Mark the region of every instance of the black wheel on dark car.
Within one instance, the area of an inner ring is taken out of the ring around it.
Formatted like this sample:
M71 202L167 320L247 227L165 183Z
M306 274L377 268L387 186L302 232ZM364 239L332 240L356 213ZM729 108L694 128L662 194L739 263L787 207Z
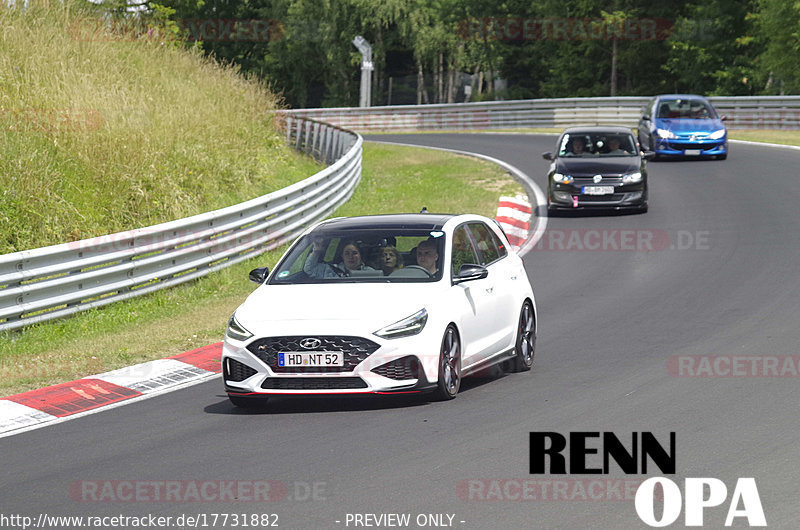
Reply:
M250 409L256 409L264 407L268 401L268 397L248 397L242 396L228 395L230 402L235 406L239 408Z
M453 325L449 325L444 334L440 351L438 367L438 378L437 387L434 393L435 399L444 401L455 398L460 388L461 376L461 351L460 340L457 331Z
M536 324L533 309L531 302L526 300L522 307L519 318L515 348L515 356L512 360L511 365L512 371L519 372L529 371L532 366L534 358L536 341Z

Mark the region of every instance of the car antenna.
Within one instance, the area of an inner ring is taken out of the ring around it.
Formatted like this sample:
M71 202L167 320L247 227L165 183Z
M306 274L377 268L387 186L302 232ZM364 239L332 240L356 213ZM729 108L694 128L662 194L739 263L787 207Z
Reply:
M429 213L426 207L424 206L423 206L420 212L421 213Z

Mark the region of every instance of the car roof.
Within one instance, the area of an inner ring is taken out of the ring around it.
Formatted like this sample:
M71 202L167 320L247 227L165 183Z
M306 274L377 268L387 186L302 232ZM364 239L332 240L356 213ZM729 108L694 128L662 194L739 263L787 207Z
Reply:
M625 133L632 134L631 128L622 126L604 126L574 126L566 128L562 133L563 134L579 132L592 133L599 133L620 134Z
M390 214L363 216L330 219L320 224L318 228L341 230L357 229L361 230L368 229L397 229L408 228L428 230L441 230L446 222L457 216L453 214L415 213Z

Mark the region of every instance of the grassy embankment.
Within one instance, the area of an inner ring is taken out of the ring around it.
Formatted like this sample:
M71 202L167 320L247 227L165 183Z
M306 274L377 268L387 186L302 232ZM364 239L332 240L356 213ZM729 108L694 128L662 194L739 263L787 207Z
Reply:
M0 159L0 254L148 225L225 206L278 189L318 171L320 166L285 147L270 118L277 100L262 87L193 53L145 40L77 39L67 30L81 12L73 6L70 16L58 4L46 10L0 10ZM274 265L280 249L181 286L71 317L0 335L0 397L181 352L221 340L228 316L254 287L247 279L247 271L255 266ZM353 198L336 215L417 211L424 205L431 211L474 212L493 216L499 195L522 193L522 188L494 165L444 153L411 148L365 145L362 183Z
M279 100L257 83L242 78L232 68L219 66L195 52L145 38L76 31L91 24L82 21L98 16L67 2L68 10L59 1L48 6L0 10L0 154L0 254L148 225L229 205L292 183L317 170L318 165L287 148L272 119Z

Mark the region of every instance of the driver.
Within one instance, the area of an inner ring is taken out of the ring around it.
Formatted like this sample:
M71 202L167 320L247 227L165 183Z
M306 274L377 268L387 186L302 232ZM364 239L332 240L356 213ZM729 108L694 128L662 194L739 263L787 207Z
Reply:
M621 149L621 143L619 137L612 136L607 139L608 147L608 154L615 155L621 155L628 154L626 150Z
M438 271L437 263L438 263L439 256L436 241L429 239L419 243L416 250L416 256L417 264L422 267L433 277Z

